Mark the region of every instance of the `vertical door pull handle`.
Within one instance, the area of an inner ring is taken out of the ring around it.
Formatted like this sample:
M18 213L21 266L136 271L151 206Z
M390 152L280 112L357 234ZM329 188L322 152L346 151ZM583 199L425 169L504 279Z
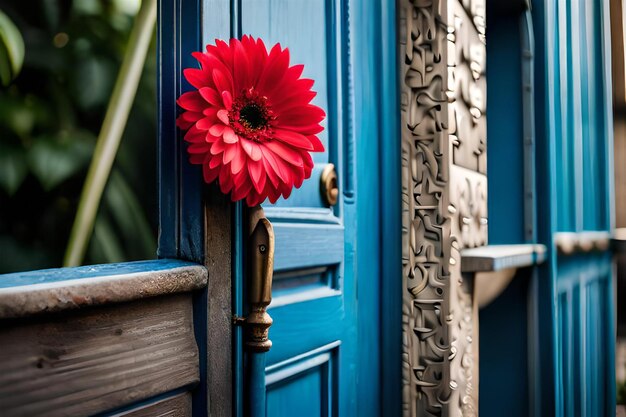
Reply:
M268 336L270 327L272 323L272 319L267 312L267 307L271 301L275 241L272 224L265 216L263 209L258 206L252 209L250 216L250 230L248 251L249 278L249 303L250 310L246 320L247 334L246 347L255 352L267 352L273 345Z

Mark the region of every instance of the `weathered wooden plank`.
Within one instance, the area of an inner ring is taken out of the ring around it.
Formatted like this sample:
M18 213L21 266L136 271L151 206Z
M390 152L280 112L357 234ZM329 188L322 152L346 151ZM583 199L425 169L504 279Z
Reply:
M544 245L538 244L518 244L514 245L489 245L461 250L461 268L462 272L476 272L497 271L510 268L519 268L533 265L541 263L545 260L546 254L546 249Z
M207 346L207 383L209 402L209 416L215 417L228 416L232 415L232 304L231 289L232 285L231 216L231 206L227 198L220 193L214 192L209 192L206 201L205 217L206 227L206 247L205 264L209 273L208 290L208 330L209 336Z
M172 397L168 398L124 412L115 415L112 417L190 417L192 412L191 401L191 393L183 393Z
M199 380L198 353L192 326L192 294L177 294L171 296L150 298L140 302L119 304L9 322L5 321L0 328L0 408L2 416L84 416L108 410L194 383Z
M133 300L167 294L186 292L205 287L207 280L207 270L200 265L182 261L170 260L159 260L115 265L98 265L75 268L65 268L4 275L0 275L0 319L20 317L41 313L46 313L95 305L100 305Z

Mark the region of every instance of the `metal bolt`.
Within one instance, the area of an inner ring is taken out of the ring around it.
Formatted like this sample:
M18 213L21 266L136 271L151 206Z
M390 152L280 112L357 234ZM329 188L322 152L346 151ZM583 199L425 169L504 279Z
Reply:
M260 245L259 246L259 250L261 254L262 252L262 254L266 252L267 248L266 249L266 245L262 244Z

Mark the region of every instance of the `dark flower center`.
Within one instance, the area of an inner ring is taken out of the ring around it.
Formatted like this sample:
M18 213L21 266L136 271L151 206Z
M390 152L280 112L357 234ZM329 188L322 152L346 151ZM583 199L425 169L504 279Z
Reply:
M238 136L258 142L262 142L271 139L272 135L272 125L276 117L269 104L267 97L261 95L253 88L241 91L239 96L234 100L232 108L229 113L230 125Z
M263 110L265 110L255 103L249 103L244 105L239 112L239 119L240 123L249 129L256 130L263 127L267 125L268 122L267 117L267 112Z

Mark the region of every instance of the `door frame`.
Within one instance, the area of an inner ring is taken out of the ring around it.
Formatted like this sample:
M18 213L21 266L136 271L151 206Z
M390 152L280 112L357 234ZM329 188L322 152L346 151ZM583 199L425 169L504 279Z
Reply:
M204 263L209 271L209 289L198 296L194 306L194 319L200 355L201 382L194 395L194 416L209 406L211 416L223 413L241 416L243 411L243 356L241 350L241 328L231 326L230 317L242 313L241 281L244 262L242 251L244 210L241 203L230 203L214 188L203 185L200 169L187 163L186 147L174 123L177 115L176 97L190 88L182 75L182 69L196 65L190 53L201 49L215 38L238 37L240 2L224 0L160 0L158 14L159 192L159 257L171 257ZM350 91L353 105L352 120L375 121L375 125L355 123L350 131L355 139L355 159L373 158L377 163L358 173L372 175L374 187L360 190L360 198L371 203L357 214L357 224L366 226L357 230L357 265L365 271L367 262L379 263L375 285L359 285L358 290L359 303L358 312L358 346L373 346L377 361L362 356L358 362L359 376L357 404L373 404L380 413L399 414L401 409L401 207L399 111L396 31L397 25L395 1L366 2L349 0L349 29L355 40L349 50L351 67L364 66L379 79L374 93L378 99L359 98L359 78L354 78ZM374 317L368 304L377 306ZM230 358L222 352L234 349ZM212 343L208 343L207 335L210 330Z

